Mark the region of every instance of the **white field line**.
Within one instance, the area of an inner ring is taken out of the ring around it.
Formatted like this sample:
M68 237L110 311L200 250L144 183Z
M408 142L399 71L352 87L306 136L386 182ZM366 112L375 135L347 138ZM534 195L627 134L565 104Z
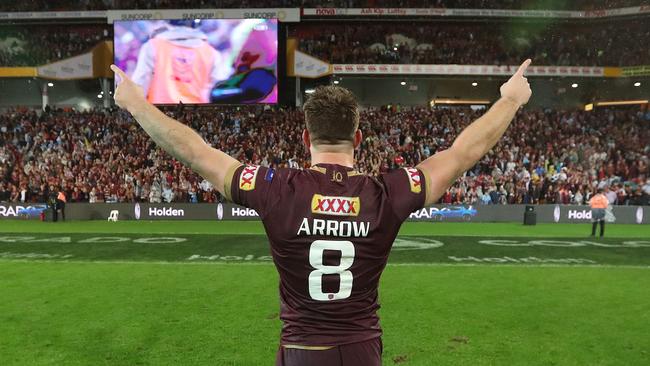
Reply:
M104 260L98 261L86 260L88 261L76 260L61 260L53 259L49 260L35 259L12 259L0 258L0 262L37 263L76 264L122 264L131 265L136 264L140 265L144 264L163 265L204 265L208 266L212 265L225 266L272 266L273 262L244 262L234 261L230 262L218 261L213 262L203 261L176 261L172 262L160 261L122 261L124 260L108 261ZM563 268L571 267L588 268L623 268L650 269L650 265L622 265L600 264L548 264L543 263L537 264L487 263L390 263L389 262L388 267L494 267L515 267L534 268L538 267Z

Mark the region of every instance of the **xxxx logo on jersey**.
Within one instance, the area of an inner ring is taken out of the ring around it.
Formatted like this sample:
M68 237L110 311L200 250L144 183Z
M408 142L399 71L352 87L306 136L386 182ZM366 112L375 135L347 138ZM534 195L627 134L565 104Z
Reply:
M252 191L255 187L255 182L257 174L259 170L259 166L246 165L242 171L240 175L239 188L244 191Z
M407 174L409 180L410 186L411 191L414 193L420 193L421 191L421 177L418 169L414 168L404 168Z
M360 202L359 197L345 197L323 196L315 193L311 203L312 213L319 214L341 216L358 216L360 209Z

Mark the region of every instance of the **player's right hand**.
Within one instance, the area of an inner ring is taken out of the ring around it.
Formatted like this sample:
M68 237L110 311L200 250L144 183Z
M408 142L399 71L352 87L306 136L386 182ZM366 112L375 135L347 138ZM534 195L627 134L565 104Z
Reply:
M115 65L111 65L111 70L116 74L117 82L117 87L115 91L114 98L115 101L118 106L127 110L133 114L135 108L144 104L142 103L147 103L142 87L141 87L130 79L122 70Z
M527 103L532 93L530 86L527 80L528 79L523 76L527 68L531 63L531 59L526 59L521 65L514 75L505 83L501 86L500 90L502 98L508 99L520 105L523 105Z

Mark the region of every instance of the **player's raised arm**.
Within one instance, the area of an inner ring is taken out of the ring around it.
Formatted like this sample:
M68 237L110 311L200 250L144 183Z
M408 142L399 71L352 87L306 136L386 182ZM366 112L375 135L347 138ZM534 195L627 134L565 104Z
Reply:
M417 165L430 179L427 189L427 205L436 202L444 193L449 186L464 172L473 166L497 143L508 127L520 106L527 103L532 93L524 73L531 62L530 58L523 63L512 77L500 87L501 98L481 117L468 126L456 139L451 147L434 155Z
M113 64L111 68L120 80L114 96L116 104L130 112L141 126L161 148L177 159L191 168L209 181L223 194L225 177L228 171L241 163L219 150L212 148L193 130L189 127L167 116L157 108L146 100L142 88L135 83L120 69Z

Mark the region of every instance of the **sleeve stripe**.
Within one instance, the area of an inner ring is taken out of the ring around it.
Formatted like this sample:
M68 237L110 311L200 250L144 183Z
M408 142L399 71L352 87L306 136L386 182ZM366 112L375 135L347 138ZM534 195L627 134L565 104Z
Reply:
M228 168L224 180L224 196L226 200L232 202L231 189L232 182L235 172L238 168L242 166L242 164L241 163L237 163Z

